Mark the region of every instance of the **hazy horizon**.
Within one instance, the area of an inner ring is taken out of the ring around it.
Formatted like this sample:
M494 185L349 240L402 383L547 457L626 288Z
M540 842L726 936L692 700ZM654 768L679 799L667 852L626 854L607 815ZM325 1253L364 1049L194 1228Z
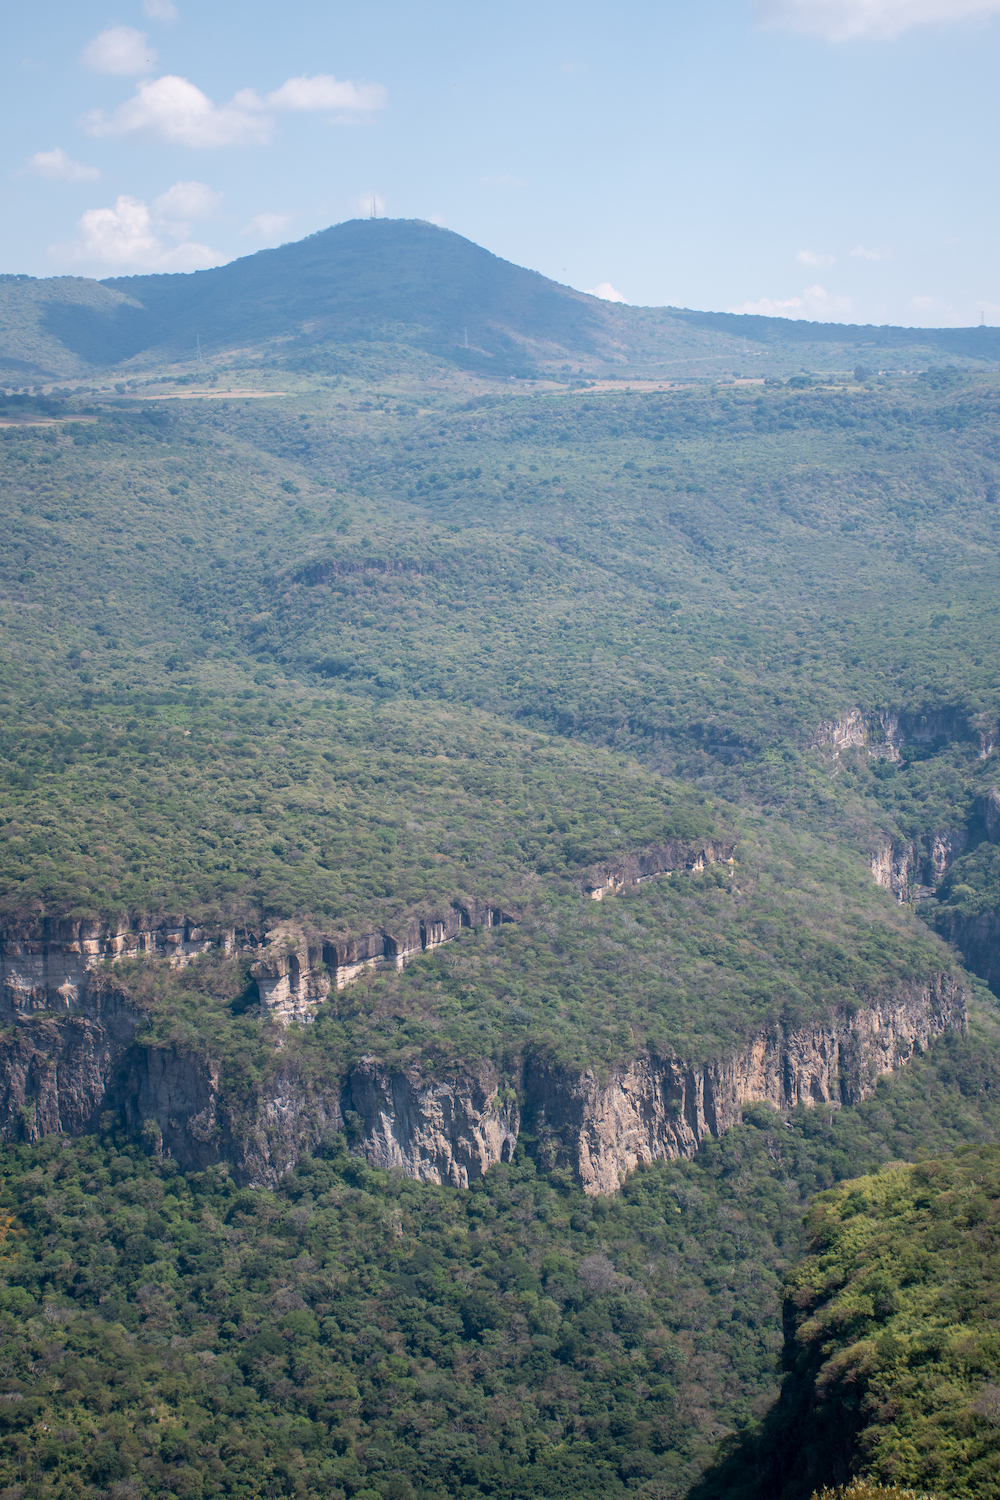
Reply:
M311 0L276 25L258 0L238 8L226 0L201 13L169 0L129 0L115 12L59 1L10 18L5 56L7 201L0 264L8 274L109 276L195 269L223 263L368 212L429 220L557 281L642 306L673 306L853 324L942 327L1000 322L996 210L987 191L995 67L1000 49L1000 0L736 0L724 0L696 14L682 4L508 9L503 16L468 14L450 0L416 16L396 1L335 18Z

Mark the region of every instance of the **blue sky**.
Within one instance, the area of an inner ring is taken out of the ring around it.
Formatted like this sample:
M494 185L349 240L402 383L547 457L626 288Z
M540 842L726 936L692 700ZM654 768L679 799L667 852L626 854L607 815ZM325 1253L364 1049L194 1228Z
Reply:
M4 26L2 167L6 210L0 218L0 270L104 276L212 265L364 213L431 219L510 259L584 290L605 285L632 303L755 311L845 321L931 325L1000 323L1000 210L995 186L1000 64L1000 0L585 0L426 1L370 0L353 6L292 0L281 7L248 0L40 0L8 11Z

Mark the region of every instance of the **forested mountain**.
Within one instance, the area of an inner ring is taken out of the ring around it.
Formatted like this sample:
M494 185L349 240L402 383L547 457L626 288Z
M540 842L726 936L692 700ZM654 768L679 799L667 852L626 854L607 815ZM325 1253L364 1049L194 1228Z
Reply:
M0 550L3 1003L0 1471L8 1496L331 1495L348 1500L636 1493L648 1500L731 1492L791 1498L859 1474L944 1494L1000 1494L989 1366L1000 917L1000 685L996 679L1000 382L965 333L908 373L858 370L866 330L753 330L769 381L639 380L669 346L704 365L744 337L709 315L608 306L509 265L432 226L367 221L195 276L0 286L25 362L43 348L113 370L81 392L38 380L0 401L0 459L6 520ZM962 1337L936 1335L961 1284ZM897 1456L872 1431L876 1404L896 1433ZM618 347L634 379L604 380ZM203 360L169 360L197 337Z
M137 275L109 279L0 277L0 377L12 385L143 371L165 360L192 360L199 349L212 359L231 354L285 369L325 373L428 373L441 363L496 379L542 375L631 376L659 380L792 375L805 370L852 372L856 367L910 369L944 361L972 368L996 368L1000 358L1000 331L986 328L936 330L810 323L777 318L610 304L498 258L458 234L419 220L351 220L292 243L196 273Z

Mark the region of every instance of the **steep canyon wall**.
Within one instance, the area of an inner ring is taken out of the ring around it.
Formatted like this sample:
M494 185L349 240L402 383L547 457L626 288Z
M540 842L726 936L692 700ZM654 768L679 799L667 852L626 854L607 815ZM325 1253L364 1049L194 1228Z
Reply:
M363 1057L344 1077L319 1080L302 1072L291 1049L279 1047L266 1080L251 1090L225 1078L216 1064L183 1048L152 1044L141 1037L145 1014L107 977L90 987L72 1011L4 1010L6 1041L0 1073L0 1138L31 1141L51 1132L78 1134L95 1128L107 1112L188 1170L225 1160L241 1184L271 1185L330 1133L344 1129L355 1150L377 1166L397 1168L418 1179L464 1187L513 1153L523 1119L528 1119L544 1160L570 1166L587 1192L612 1192L638 1163L693 1154L701 1142L738 1122L744 1104L763 1101L782 1111L796 1104L854 1103L942 1032L966 1025L966 999L958 979L942 976L859 1010L838 1010L801 1026L764 1026L745 1042L706 1062L646 1050L612 1068L606 1077L559 1068L529 1056L503 1078L490 1061L435 1074L391 1068L375 1057Z

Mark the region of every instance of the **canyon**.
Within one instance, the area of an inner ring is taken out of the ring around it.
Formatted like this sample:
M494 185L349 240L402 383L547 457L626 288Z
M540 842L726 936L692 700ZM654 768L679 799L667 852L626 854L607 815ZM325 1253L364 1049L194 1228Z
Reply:
M770 1021L714 1056L698 1058L640 1048L601 1074L563 1068L530 1050L499 1068L489 1060L430 1072L417 1065L392 1068L376 1056L362 1056L341 1076L320 1079L302 1068L283 1038L292 1023L309 1024L319 1008L365 971L398 970L470 927L494 927L517 917L499 904L457 897L451 904L366 933L324 935L289 924L262 935L233 927L211 930L175 915L159 922L41 921L1 935L2 1017L8 1041L0 1077L0 1138L31 1141L52 1133L80 1134L114 1120L189 1171L225 1161L239 1183L273 1186L300 1157L340 1130L372 1165L400 1170L420 1180L465 1187L512 1154L525 1125L542 1160L569 1170L588 1193L611 1193L638 1164L693 1155L703 1141L737 1124L746 1105L763 1104L782 1112L799 1105L840 1106L858 1101L943 1032L966 1026L966 998L960 979L945 971L892 995L800 1022ZM250 1092L228 1077L220 1062L187 1046L149 1041L149 1014L130 992L120 961L144 957L179 967L214 947L247 960L273 1049L260 1081ZM676 839L589 869L576 881L581 895L596 901L669 872L734 864L735 845L726 839L694 845Z
M642 1162L693 1155L701 1143L738 1122L744 1107L756 1102L784 1112L798 1104L838 1106L857 1101L946 1030L965 1028L968 1010L961 979L948 971L858 1008L839 1008L799 1024L775 1021L757 1028L737 1045L703 1060L641 1048L602 1074L563 1069L541 1055L506 1060L502 1070L490 1061L428 1072L417 1066L393 1068L374 1056L361 1057L342 1077L322 1079L300 1067L280 1020L271 1027L272 1050L253 1089L228 1076L219 1062L186 1046L153 1042L144 1034L149 1018L107 965L94 969L59 1010L23 1002L25 990L5 984L2 1015L7 1042L0 1084L0 1138L30 1142L50 1133L81 1134L115 1121L188 1171L224 1162L241 1185L273 1186L302 1156L342 1129L354 1150L376 1166L398 1169L419 1180L465 1187L511 1155L526 1123L542 1160L569 1169L589 1194L615 1192L626 1175Z

